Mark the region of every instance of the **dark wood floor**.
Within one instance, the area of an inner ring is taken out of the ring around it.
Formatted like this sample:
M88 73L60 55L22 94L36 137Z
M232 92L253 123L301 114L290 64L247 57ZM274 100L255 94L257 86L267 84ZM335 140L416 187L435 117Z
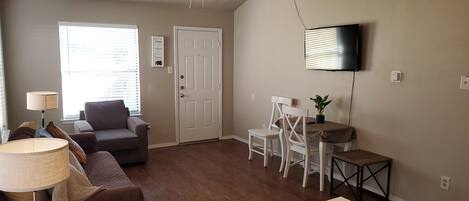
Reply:
M235 140L223 141L163 148L150 150L148 163L141 165L123 167L125 171L133 182L142 188L146 201L224 201L246 201L250 200L255 201L267 200L272 201L297 201L304 200L323 201L329 199L327 182L325 192L319 192L319 174L310 175L309 183L306 189L301 187L303 168L296 166L292 167L288 178L284 179L278 171L280 160L277 156L270 163L268 168L264 168L262 156L255 154L252 161L247 161L248 153L247 145Z

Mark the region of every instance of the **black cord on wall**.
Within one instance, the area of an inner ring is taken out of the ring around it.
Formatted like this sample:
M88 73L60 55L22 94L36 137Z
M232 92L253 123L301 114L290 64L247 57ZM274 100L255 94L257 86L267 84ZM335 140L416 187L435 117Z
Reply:
M348 121L347 125L350 126L351 124L351 119L352 107L353 101L354 89L355 83L356 71L353 71L352 83L350 95L349 109L348 116ZM296 12L301 23L305 30L307 29L307 28L303 19L303 18L300 13L299 10L296 0L293 0L296 11Z
M355 83L356 71L353 71L352 83L350 95L349 110L348 117L348 121L347 125L349 126L351 125L351 121L352 105L353 101L354 89Z
M295 7L299 20L300 19L302 26L303 24L304 29L308 29L307 28L303 19L299 11L296 0L293 0Z

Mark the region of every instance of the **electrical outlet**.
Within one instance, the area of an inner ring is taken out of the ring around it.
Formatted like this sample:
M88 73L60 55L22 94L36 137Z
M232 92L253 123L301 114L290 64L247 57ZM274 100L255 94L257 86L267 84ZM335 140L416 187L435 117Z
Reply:
M255 93L251 93L250 97L253 102L255 99Z
M466 76L461 76L460 89L462 89L469 90L469 75L464 75Z
M440 184L440 188L444 190L447 190L448 191L450 187L450 177L446 176L441 176Z

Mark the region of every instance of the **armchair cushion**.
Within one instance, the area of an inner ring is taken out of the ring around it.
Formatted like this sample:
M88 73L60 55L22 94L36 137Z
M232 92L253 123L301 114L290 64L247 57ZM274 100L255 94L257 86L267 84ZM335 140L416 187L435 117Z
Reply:
M117 100L113 101L91 102L85 103L85 117L88 122L94 130L120 129L128 128L127 127L128 110L125 106L123 100Z
M138 148L140 145L140 141L137 135L129 130L127 129L111 129L113 130L109 130L95 131L96 136L98 143L98 150L104 150L113 152L114 151L119 151Z

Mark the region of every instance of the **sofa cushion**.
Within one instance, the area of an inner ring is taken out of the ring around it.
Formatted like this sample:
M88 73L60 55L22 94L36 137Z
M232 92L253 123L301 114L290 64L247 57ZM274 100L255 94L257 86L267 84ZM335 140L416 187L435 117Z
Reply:
M8 141L20 140L21 139L33 138L35 134L35 130L28 127L19 127L10 134Z
M60 128L56 126L55 126L53 122L49 122L49 123L46 127L47 132L49 132L53 137L58 138L64 139L68 141L69 143L69 150L72 151L72 152L80 162L81 163L86 163L86 155L84 151L68 134Z
M98 150L113 151L132 149L137 149L140 145L140 144L138 136L134 133L127 129L111 129L113 130L109 130L95 131L95 133L97 141L97 146Z
M123 100L117 100L115 101L89 102L85 103L85 116L86 120L90 123L94 130L119 129L127 128L127 123L128 113L125 107Z
M5 196L3 192L0 191L0 201L8 201L8 200Z
M94 153L87 155L87 164L84 164L83 167L91 183L96 186L102 186L106 189L113 188L120 188L124 187L135 186L126 175L112 155L108 152L104 151L99 151Z

